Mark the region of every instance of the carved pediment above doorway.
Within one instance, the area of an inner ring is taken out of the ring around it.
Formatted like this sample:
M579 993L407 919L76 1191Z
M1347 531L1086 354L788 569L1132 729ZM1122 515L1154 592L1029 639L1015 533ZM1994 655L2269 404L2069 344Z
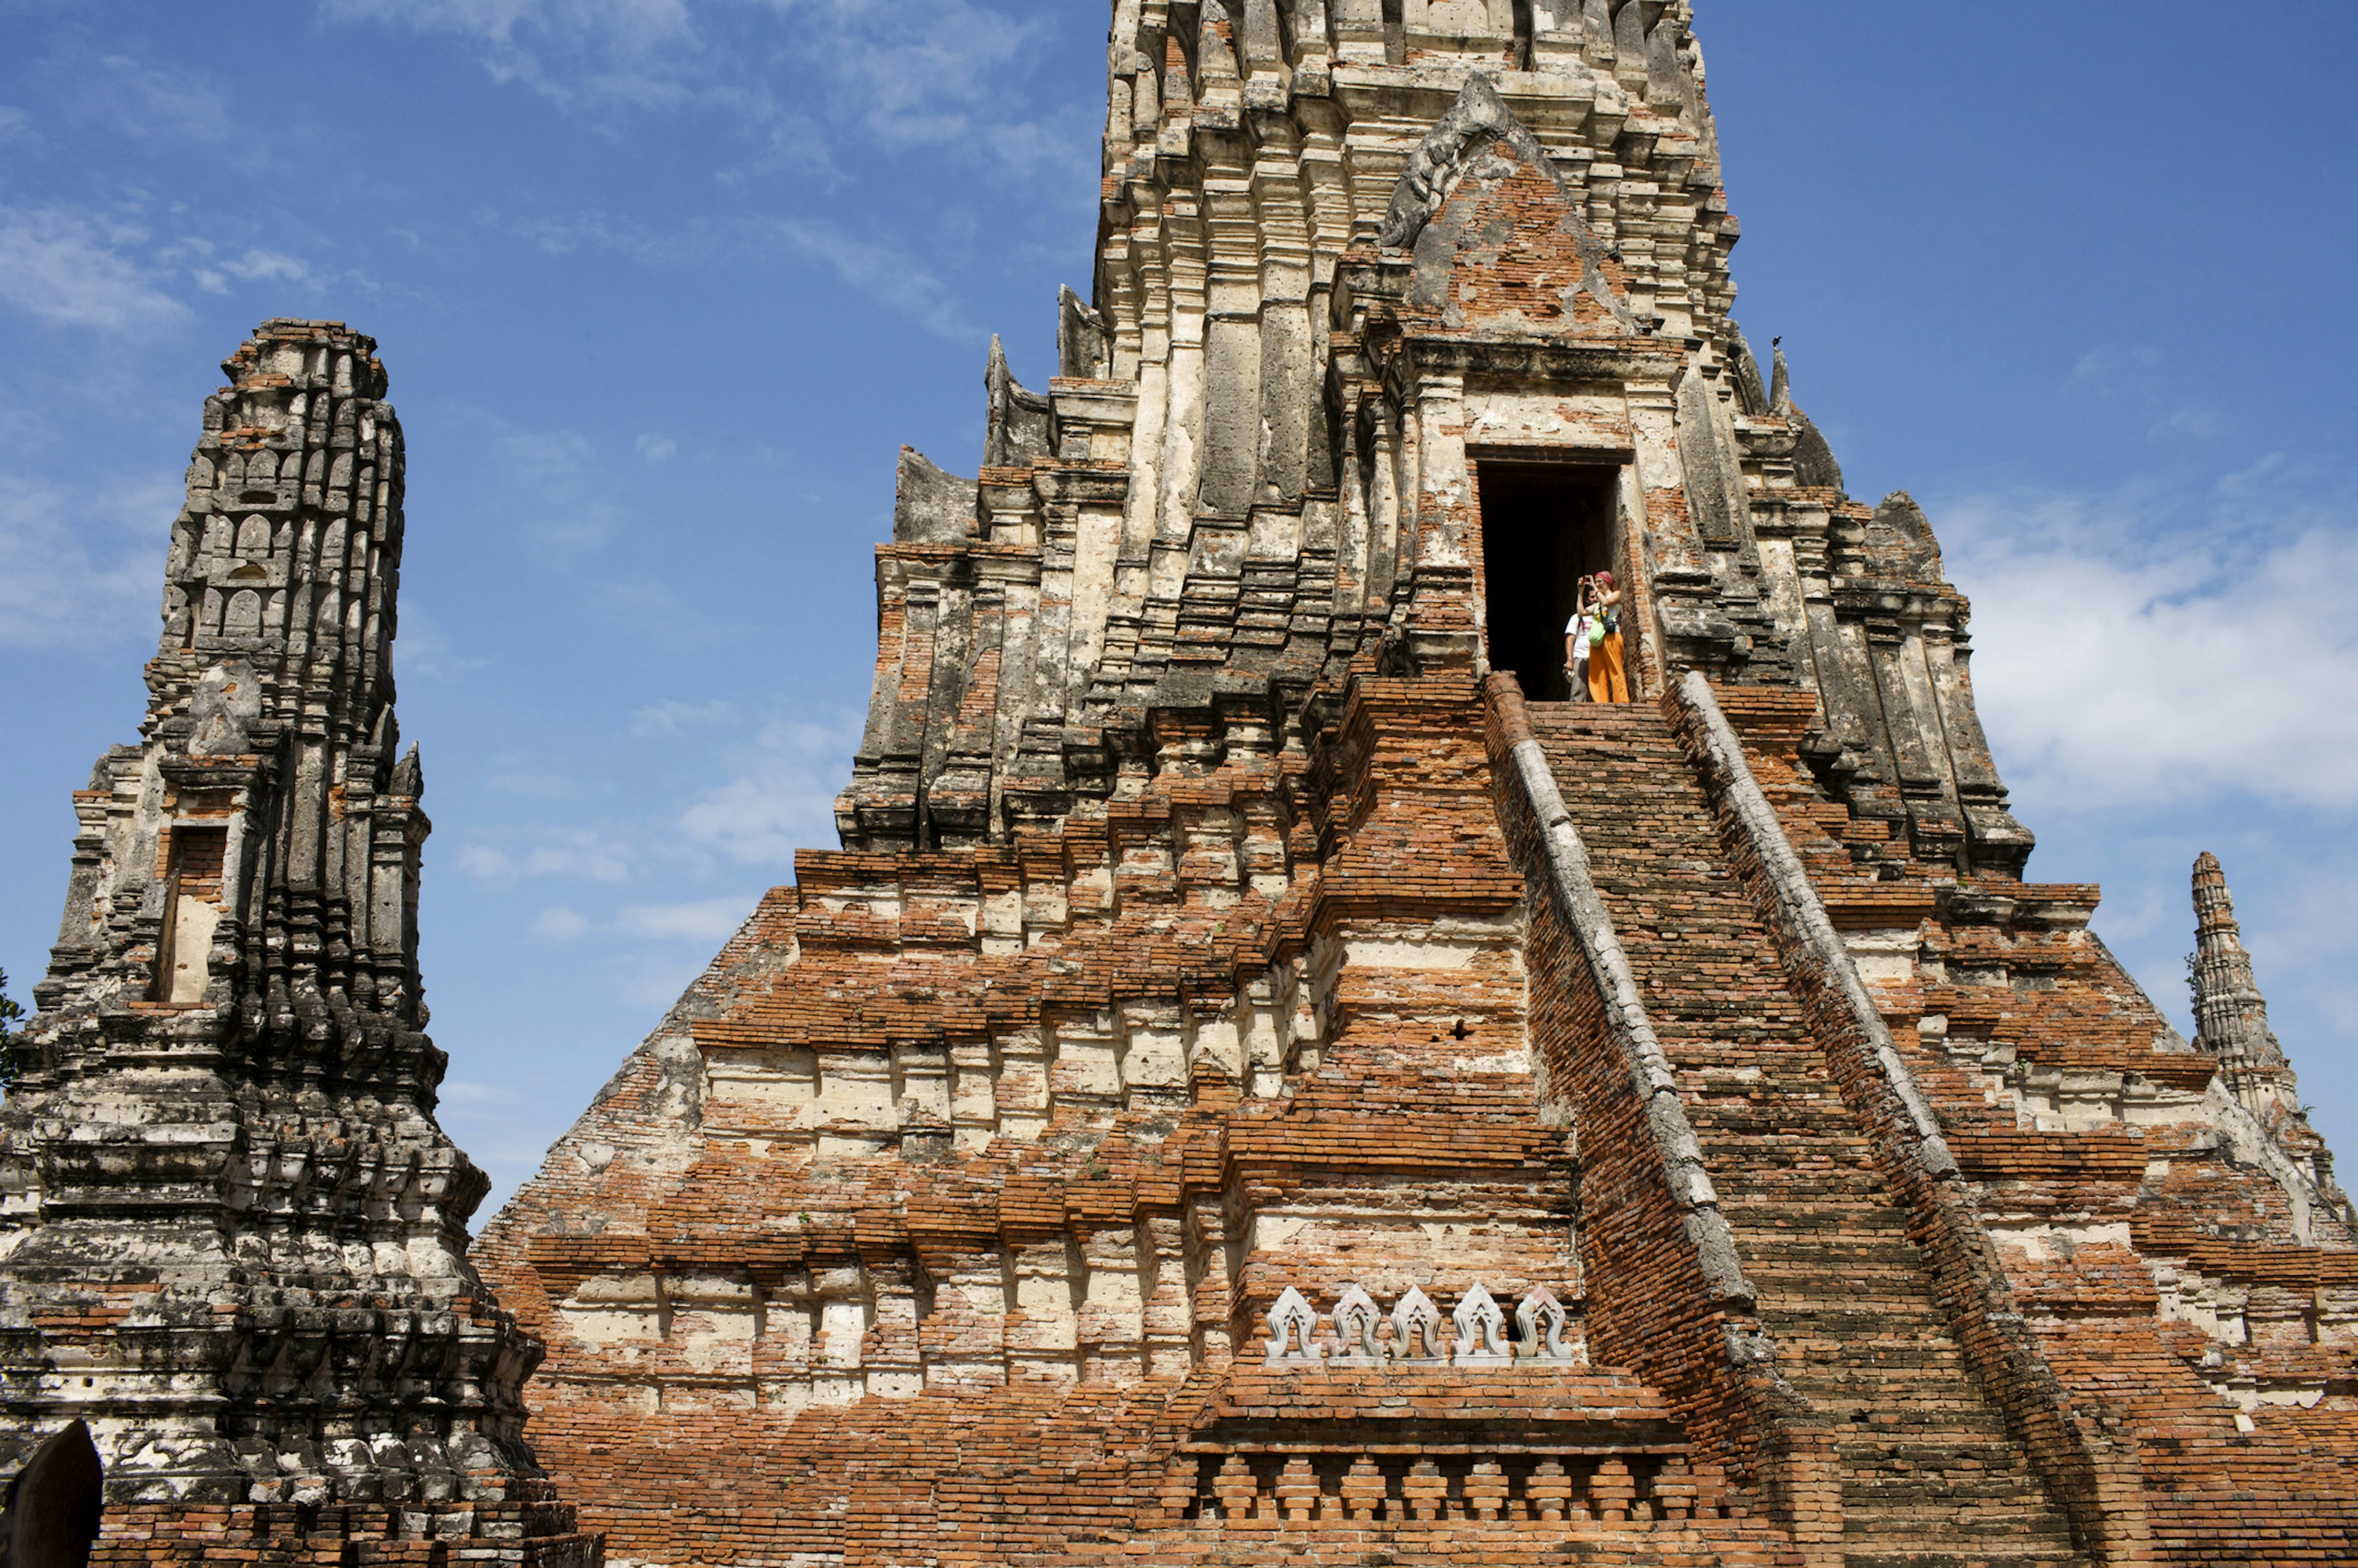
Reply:
M1414 262L1407 304L1420 315L1437 316L1445 330L1512 336L1634 335L1642 330L1628 302L1620 263L1582 217L1582 200L1536 138L1513 114L1487 74L1472 74L1451 108L1409 156L1378 237L1384 248L1412 250Z

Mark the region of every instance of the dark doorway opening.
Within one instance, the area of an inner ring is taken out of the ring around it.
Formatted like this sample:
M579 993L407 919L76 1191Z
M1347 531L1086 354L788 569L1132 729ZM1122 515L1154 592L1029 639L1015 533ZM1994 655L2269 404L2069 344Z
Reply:
M1570 696L1563 672L1565 627L1576 609L1580 578L1611 567L1618 470L1603 466L1486 460L1476 464L1484 567L1487 651L1491 669L1512 671L1529 701L1563 701Z

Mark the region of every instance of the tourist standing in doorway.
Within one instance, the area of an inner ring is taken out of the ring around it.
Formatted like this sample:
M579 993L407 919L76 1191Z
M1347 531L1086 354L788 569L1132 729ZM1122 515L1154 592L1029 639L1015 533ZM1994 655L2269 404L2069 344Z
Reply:
M1587 609L1596 621L1591 631L1586 674L1587 691L1591 702L1628 703L1620 628L1622 596L1610 571L1601 571L1594 578Z
M1567 699L1575 702L1587 701L1586 681L1591 648L1589 634L1592 617L1590 611L1591 580L1584 576L1578 586L1578 600L1575 610L1565 629L1563 673L1567 682Z

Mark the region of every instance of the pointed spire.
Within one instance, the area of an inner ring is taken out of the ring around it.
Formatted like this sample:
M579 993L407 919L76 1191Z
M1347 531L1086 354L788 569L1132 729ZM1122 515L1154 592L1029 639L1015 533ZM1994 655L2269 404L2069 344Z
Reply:
M987 424L983 467L1021 466L1053 450L1053 416L1048 398L1023 388L1013 377L999 335L993 334L986 369Z
M1781 349L1781 336L1772 338L1772 374L1768 398L1770 413L1777 416L1788 416L1792 410L1788 365Z
M2217 858L2206 850L2194 861L2191 893L2197 918L2197 946L2191 971L2199 1048L2217 1056L2231 1089L2255 1113L2278 1103L2298 1108L2297 1090L2284 1054L2268 1026L2266 1002L2256 984L2250 957L2244 946L2223 869Z

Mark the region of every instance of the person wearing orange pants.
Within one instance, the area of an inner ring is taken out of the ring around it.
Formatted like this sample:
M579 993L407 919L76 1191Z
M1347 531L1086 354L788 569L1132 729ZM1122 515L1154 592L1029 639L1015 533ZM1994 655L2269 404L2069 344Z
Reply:
M1629 699L1623 653L1623 641L1619 629L1621 595L1609 570L1596 573L1595 613L1601 616L1606 633L1602 641L1592 643L1587 663L1587 687L1591 702L1628 703Z

